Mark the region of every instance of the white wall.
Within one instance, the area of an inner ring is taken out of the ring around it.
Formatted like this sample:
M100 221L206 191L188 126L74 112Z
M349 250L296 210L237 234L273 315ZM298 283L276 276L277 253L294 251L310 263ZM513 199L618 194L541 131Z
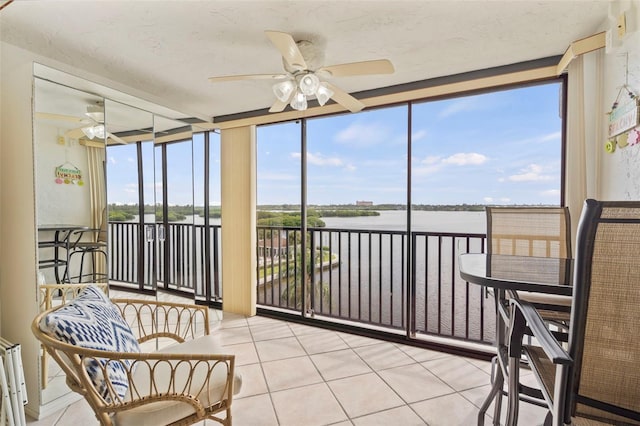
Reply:
M605 152L604 147L607 137L608 116L599 117L604 123L600 142L596 145L599 162L598 174L599 188L598 197L604 200L640 200L640 144L617 149L611 155ZM603 109L605 113L611 111L611 107L616 98L620 86L625 83L626 78L636 94L640 95L640 31L637 26L640 22L640 2L635 2L634 15L627 18L634 25L633 32L628 34L621 44L605 55ZM628 76L625 72L628 57Z
M32 69L33 55L2 42L0 46L0 63L2 78L0 84L0 223L0 300L2 320L0 334L10 340L21 344L26 383L30 409L37 411L40 402L38 374L39 346L30 331L30 324L37 313L36 266L35 261L36 239L33 166L32 118Z

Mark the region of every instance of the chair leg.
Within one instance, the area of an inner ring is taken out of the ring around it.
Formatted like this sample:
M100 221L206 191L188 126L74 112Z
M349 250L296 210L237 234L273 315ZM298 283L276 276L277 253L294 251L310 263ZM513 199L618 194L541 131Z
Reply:
M492 401L494 401L494 416L493 425L500 426L500 418L502 394L504 379L501 368L498 366L495 377L493 381L491 391L480 408L478 415L477 422L478 426L484 426L484 417Z

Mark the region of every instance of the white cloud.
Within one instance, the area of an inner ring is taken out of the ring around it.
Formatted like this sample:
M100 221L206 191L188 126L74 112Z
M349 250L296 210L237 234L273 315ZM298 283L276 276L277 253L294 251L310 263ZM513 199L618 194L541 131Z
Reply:
M511 201L511 199L507 197L502 197L495 199L497 198L491 197L484 197L483 199L485 203L493 204L494 203L498 204L499 203L503 203L503 204L512 202Z
M479 165L488 161L488 157L477 153L457 153L448 157L434 156L428 156L417 162L418 165L412 169L414 174L420 176L436 173L446 166L456 166Z
M557 141L559 141L561 137L562 133L560 131L552 133L546 135L542 135L539 139L540 142Z
M123 191L128 194L138 194L138 185L135 183L128 183L130 184L125 184Z
M387 128L378 124L368 124L354 123L337 133L336 138L336 142L359 146L369 146L377 144L389 139L389 132Z
M427 156L427 157L422 160L421 159L421 164L429 165L434 164L436 164L441 161L442 157L440 156Z
M321 153L315 153L307 152L307 160L309 164L320 166L340 167L345 165L342 159L335 157L328 157ZM301 155L299 152L291 153L291 157L296 159L300 159ZM352 164L346 166L347 168L354 167Z
M515 182L526 182L547 181L555 179L552 175L544 174L544 168L537 164L532 164L522 169L519 174L512 175L508 177L509 180Z
M558 189L549 189L551 190L542 191L540 194L541 196L546 197L555 198L559 199L560 195L560 190Z
M110 158L109 156L109 163L111 164L115 164L117 163L115 157L111 156Z
M127 162L132 163L136 163L137 161L132 157L127 157Z
M452 103L445 108L438 114L438 118L447 118L451 116L459 113L471 111L476 110L480 108L477 98L470 97L468 98L463 98Z
M420 140L425 138L427 134L426 130L419 130L413 133L412 132L411 138L413 142Z
M479 165L485 163L488 159L486 156L478 153L456 153L442 160L443 164L450 164L459 166L470 165Z

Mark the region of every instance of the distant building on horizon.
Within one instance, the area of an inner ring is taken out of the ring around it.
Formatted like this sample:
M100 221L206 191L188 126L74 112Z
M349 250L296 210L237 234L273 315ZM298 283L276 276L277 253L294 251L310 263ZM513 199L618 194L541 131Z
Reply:
M373 206L373 202L371 201L356 201L356 206Z

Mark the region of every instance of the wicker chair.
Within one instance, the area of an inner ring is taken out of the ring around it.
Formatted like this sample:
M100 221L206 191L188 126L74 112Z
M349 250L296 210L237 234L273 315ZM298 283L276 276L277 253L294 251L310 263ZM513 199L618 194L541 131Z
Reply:
M84 396L102 425L188 425L208 418L225 425L232 425L231 407L232 397L241 388L241 378L235 372L235 355L223 355L209 328L208 308L203 306L142 300L112 299L110 303L125 327L129 324L132 337L140 346L140 351L112 351L93 349L63 341L57 332L52 334L44 325L62 308L71 306L75 301L42 312L32 322L32 332L66 373L68 387ZM123 373L125 377L114 378L111 374L113 367ZM178 343L156 350L157 346L168 341ZM96 376L91 376L91 368L97 371L101 384L96 385ZM126 382L126 393L121 391L122 381Z
M569 335L568 352L563 348L548 330L538 312L532 305L512 300L513 320L509 346L509 371L518 374L522 353L528 358L532 369L539 382L550 411L544 424L601 425L640 425L640 335L637 328L640 323L640 263L640 202L601 202L586 200L579 226L574 278L574 288ZM522 336L530 329L541 346L525 345ZM515 409L512 418L517 421L517 397L514 392L509 398Z
M108 283L97 283L95 284L43 284L39 286L39 298L40 312L48 310L55 306L63 305L76 298L81 291L89 285L93 285L99 288L108 295ZM43 345L43 350L41 356L41 386L43 390L48 386L49 374L48 365L49 361L46 350Z

